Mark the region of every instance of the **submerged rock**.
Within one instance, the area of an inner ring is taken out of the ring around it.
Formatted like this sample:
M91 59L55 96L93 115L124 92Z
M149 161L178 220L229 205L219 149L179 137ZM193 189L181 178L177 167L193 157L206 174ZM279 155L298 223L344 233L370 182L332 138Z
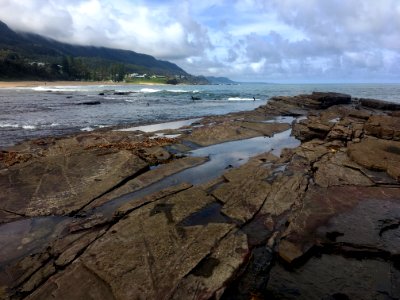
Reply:
M99 105L102 103L99 101L87 101L83 102L77 103L77 105Z

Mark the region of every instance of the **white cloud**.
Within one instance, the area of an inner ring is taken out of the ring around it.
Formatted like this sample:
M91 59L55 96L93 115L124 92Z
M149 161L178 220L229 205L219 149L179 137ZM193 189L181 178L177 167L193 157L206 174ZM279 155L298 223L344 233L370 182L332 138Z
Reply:
M396 79L400 81L400 71L397 66L400 61L400 0L354 0L350 1L334 0L206 0L202 1L188 0L179 1L143 0L0 0L0 19L15 29L34 32L67 42L127 49L174 61L189 72L196 74L213 74L230 76L237 79L279 80L287 78L298 78L335 80L361 76L373 80Z

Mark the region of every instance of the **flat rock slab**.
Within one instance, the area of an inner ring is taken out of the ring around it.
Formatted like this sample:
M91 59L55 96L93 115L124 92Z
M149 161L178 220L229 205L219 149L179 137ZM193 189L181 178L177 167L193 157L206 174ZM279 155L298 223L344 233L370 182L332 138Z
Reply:
M347 185L370 186L374 185L374 182L370 179L361 171L359 166L351 162L347 155L344 151L338 151L328 154L321 158L318 162L314 164L315 172L315 183L321 187L338 186Z
M195 128L187 140L202 146L207 146L224 142L236 140L246 139L258 136L272 136L273 134L287 130L290 126L289 124L269 123L258 123L229 120L218 124L212 124L203 127Z
M199 165L207 161L207 158L201 157L186 157L174 160L170 163L161 165L138 176L127 182L122 186L102 196L91 203L84 210L89 210L97 207L109 201L121 196L125 194L131 193L138 190L150 185L162 179L171 175L192 167Z
M108 230L106 234L97 240L67 269L52 277L28 298L33 299L49 299L54 297L68 299L87 299L103 293L101 299L164 299L172 297L177 291L178 287L181 295L186 288L188 296L195 285L196 280L192 283L191 275L204 278L199 278L203 286L202 290L207 294L215 294L233 274L233 267L241 264L247 253L247 247L244 237L240 235L235 236L229 234L236 225L221 221L215 222L211 220L201 225L191 225L190 219L203 208L215 203L215 199L199 189L193 188L145 206L132 212ZM226 257L213 250L221 248L235 249L231 257ZM211 275L216 281L205 280ZM88 289L88 281L93 288ZM222 242L226 236L226 242Z
M289 263L293 263L299 260L316 245L322 243L329 243L336 242L337 237L346 236L346 241L352 241L354 245L364 245L364 242L360 242L359 230L352 230L351 222L360 226L365 226L365 223L371 223L368 228L376 228L373 230L364 230L364 240L369 236L369 247L377 249L377 251L383 247L384 241L380 231L385 227L385 223L381 220L395 220L395 217L389 211L400 211L400 202L399 198L400 188L372 187L344 186L342 187L332 187L324 189L315 187L307 193L300 211L298 213L294 213L279 245L278 251L281 258ZM350 224L335 228L328 230L330 222L334 222L335 218L339 218L351 220ZM400 247L400 239L396 239L393 243ZM391 243L385 250L390 252L393 247Z
M398 181L400 181L400 142L398 141L385 140L381 139L369 138L357 143L349 145L348 150L348 154L355 162L368 169L376 171L385 171L393 178Z
M63 215L77 210L88 203L93 199L108 191L127 178L147 168L147 164L129 151L111 151L106 149L98 150L79 150L61 155L53 155L40 158L2 170L0 174L0 188L2 192L0 196L0 209L17 214L26 216ZM5 219L0 220L1 223L7 220L7 215Z
M264 166L262 161L251 160L251 161L239 168L228 171L224 176L224 177L228 182L219 185L211 194L223 203L223 207L222 212L239 223L244 223L250 219L259 211L270 191L270 185L266 180L270 174L270 169Z

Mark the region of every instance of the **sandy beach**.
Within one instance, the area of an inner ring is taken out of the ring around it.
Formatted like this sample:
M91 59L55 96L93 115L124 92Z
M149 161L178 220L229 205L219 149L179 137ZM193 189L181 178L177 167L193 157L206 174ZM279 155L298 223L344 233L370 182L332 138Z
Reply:
M24 88L28 87L49 86L81 86L102 85L137 85L138 83L115 82L111 81L0 81L0 88ZM140 85L155 85L157 84L151 83L140 83ZM162 85L161 83L156 85Z

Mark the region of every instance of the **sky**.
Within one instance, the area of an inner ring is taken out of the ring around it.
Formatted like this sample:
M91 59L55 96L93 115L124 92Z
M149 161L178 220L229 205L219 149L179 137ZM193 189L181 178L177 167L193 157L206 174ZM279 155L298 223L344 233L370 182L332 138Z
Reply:
M237 81L270 82L400 82L400 0L208 0L181 0L177 1L145 0L0 0L0 20L8 24L14 30L33 32L64 42L85 45L103 46L131 50L152 55L159 59L168 60L177 64L192 75L225 76Z

